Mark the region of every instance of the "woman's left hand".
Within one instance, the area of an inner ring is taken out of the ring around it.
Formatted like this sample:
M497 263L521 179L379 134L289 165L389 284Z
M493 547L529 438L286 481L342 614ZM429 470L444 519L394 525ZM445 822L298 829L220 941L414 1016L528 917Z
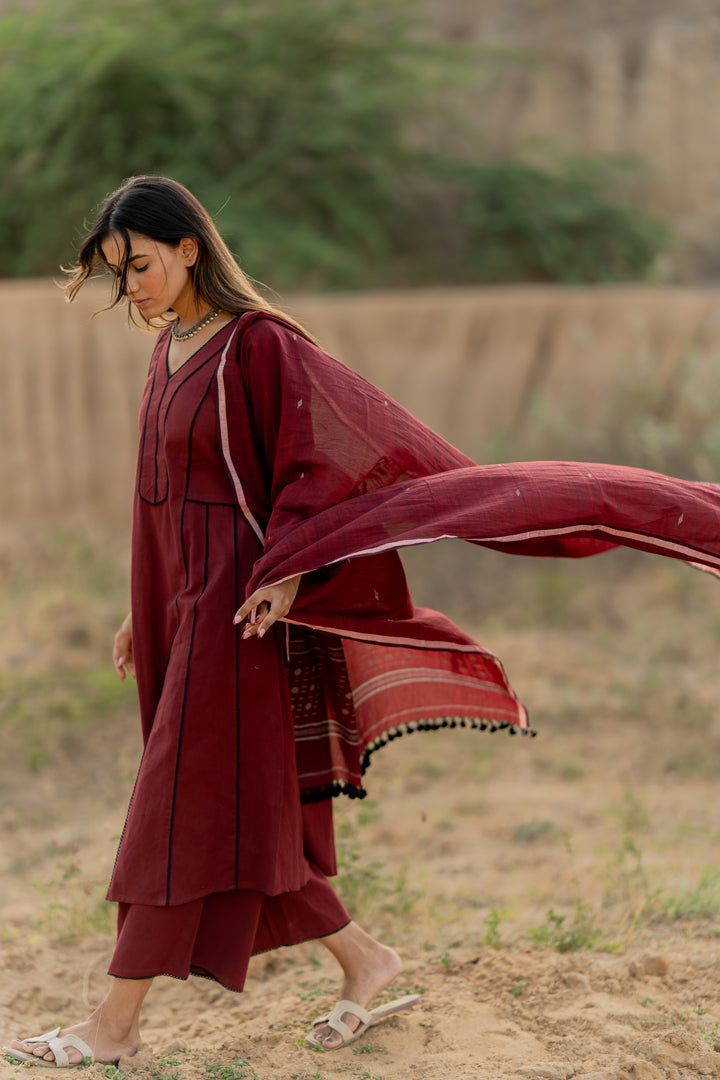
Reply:
M279 619L287 615L295 599L302 575L296 575L276 585L256 590L245 602L235 615L234 622L237 626L248 616L248 622L242 633L243 639L256 635L261 639L268 629Z

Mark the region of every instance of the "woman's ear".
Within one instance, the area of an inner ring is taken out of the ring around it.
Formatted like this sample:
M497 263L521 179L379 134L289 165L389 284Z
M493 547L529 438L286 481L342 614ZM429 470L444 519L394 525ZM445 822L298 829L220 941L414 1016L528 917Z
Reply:
M194 265L197 260L198 252L198 246L197 241L193 238L188 237L180 239L179 247L181 257L188 268Z

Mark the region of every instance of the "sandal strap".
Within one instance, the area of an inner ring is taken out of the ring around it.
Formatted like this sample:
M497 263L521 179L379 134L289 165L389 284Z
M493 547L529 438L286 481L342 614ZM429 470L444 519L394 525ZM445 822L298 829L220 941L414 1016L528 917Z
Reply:
M26 1043L48 1043L50 1039L57 1037L61 1029L60 1027L57 1027L53 1030L41 1035L24 1039L22 1041Z
M362 1026L367 1026L371 1021L371 1016L369 1012L355 1003L347 1000L341 1000L324 1021L346 1041L353 1039L357 1036L357 1030L353 1031L342 1019L343 1015L348 1013L356 1017Z
M71 1047L77 1050L82 1055L83 1059L89 1058L94 1061L94 1056L92 1050L82 1039L77 1036L72 1034L68 1034L58 1038L55 1033L47 1041L50 1052L54 1055L56 1067L67 1068L69 1064L69 1059L66 1049Z
M372 1018L371 1013L354 1002L347 1000L341 1000L335 1007L330 1015L333 1016L336 1014L350 1013L356 1017L361 1023L366 1024L370 1022Z
M40 1035L22 1040L27 1044L45 1044L54 1057L56 1067L67 1068L69 1064L69 1059L65 1047L72 1047L78 1050L84 1057L94 1058L91 1049L83 1040L76 1036L71 1034L59 1037L60 1027Z

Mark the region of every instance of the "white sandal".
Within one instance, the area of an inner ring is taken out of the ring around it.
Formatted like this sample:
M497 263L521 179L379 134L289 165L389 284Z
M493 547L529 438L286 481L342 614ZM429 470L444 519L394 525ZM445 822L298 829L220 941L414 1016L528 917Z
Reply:
M307 1035L306 1040L312 1047L329 1051L341 1049L358 1040L372 1026L387 1017L417 1004L420 1000L419 995L409 995L376 1007L369 1011L350 1001L341 1000L327 1016L316 1019L313 1024L313 1029L326 1025L341 1036L342 1042L335 1046L327 1046L313 1034ZM343 1021L342 1016L348 1013L356 1017L360 1022L359 1027L354 1031Z
M59 1027L43 1035L20 1040L28 1044L47 1044L49 1051L53 1053L55 1061L47 1061L37 1055L23 1052L13 1048L5 1048L5 1055L11 1059L32 1065L51 1068L75 1068L89 1060L94 1063L94 1056L90 1047L76 1035L68 1034L58 1038L61 1028ZM71 1063L66 1052L66 1048L73 1048L79 1051L83 1056L83 1061L79 1063Z

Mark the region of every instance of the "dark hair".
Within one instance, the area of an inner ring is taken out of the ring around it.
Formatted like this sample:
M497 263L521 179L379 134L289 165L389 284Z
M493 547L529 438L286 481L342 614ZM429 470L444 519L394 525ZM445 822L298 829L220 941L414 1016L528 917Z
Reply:
M183 238L193 238L198 244L198 257L190 270L195 295L212 306L236 315L249 311L265 311L279 316L294 326L312 341L312 336L295 320L266 301L238 264L220 235L208 212L190 191L177 181L159 176L140 176L131 178L105 199L98 212L95 221L80 247L77 264L65 271L71 276L64 291L71 301L100 264L107 267L101 243L112 233L119 234L124 243L124 255L115 277L111 307L121 303L125 296L128 268L131 251L130 232L134 232L176 248Z

